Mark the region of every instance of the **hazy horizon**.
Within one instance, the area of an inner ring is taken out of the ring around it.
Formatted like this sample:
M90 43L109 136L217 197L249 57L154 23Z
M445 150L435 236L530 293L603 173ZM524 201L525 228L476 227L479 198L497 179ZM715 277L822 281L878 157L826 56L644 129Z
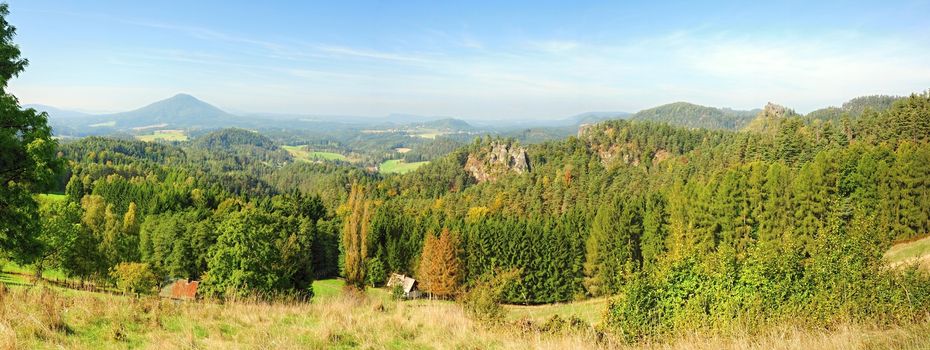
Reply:
M592 111L632 112L676 101L749 110L773 101L803 113L863 95L882 94L904 95L930 88L930 28L921 14L930 13L930 4L924 1L889 4L833 3L747 4L743 3L630 5L609 3L560 4L467 4L395 3L257 5L244 2L163 2L147 4L106 1L87 4L11 0L10 22L18 28L16 42L30 61L29 69L9 85L23 104L39 104L92 113L127 111L184 92L235 114L264 113L318 115L384 116L395 113L483 120L495 118L530 119L557 119Z

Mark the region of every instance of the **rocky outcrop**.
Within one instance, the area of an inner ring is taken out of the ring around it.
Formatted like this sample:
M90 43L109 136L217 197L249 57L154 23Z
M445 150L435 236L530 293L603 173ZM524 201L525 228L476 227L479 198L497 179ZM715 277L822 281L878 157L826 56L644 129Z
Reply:
M579 125L577 135L578 138L582 138L591 130L597 125L593 123L587 123Z
M799 115L792 110L780 105L769 102L763 109L745 128L745 130L760 133L774 133L783 119Z
M663 161L672 157L671 153L664 149L660 149L655 152L653 156L652 163L653 165L657 165Z
M465 164L465 170L479 183L496 180L499 176L509 173L523 174L531 170L529 158L525 148L499 142L494 142L486 152L481 152L477 154L469 154Z

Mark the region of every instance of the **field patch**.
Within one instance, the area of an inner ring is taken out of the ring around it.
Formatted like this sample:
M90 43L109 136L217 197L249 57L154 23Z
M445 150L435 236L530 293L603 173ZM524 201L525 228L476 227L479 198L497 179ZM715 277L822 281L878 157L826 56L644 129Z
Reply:
M282 148L298 160L307 162L322 161L348 161L346 156L338 153L319 151L310 151L304 146L282 146Z
M379 172L383 174L403 174L408 172L413 171L424 165L428 163L428 161L408 163L402 160L388 160L379 165Z
M890 266L894 267L903 266L914 264L925 270L930 271L930 236L921 239L895 244L886 252L884 256Z
M48 193L50 194L36 194L35 199L40 203L45 203L60 202L66 200L66 195L62 194Z
M314 298L328 298L337 296L341 294L345 286L344 280L338 279L327 279L325 280L315 280L312 285L314 294Z
M590 324L595 324L600 322L602 313L607 309L607 298L598 298L567 303L559 303L529 306L515 305L506 305L507 315L507 319L514 320L526 319L538 322L543 322L557 315L559 318L567 320L576 317Z
M116 125L116 121L107 121L109 122L104 122L88 125L88 126L93 128L102 127L113 127Z
M136 135L135 137L139 140L148 142L163 141L185 141L189 139L183 130L155 130L152 134L144 135Z
M427 139L434 139L440 136L447 134L448 133L436 130L424 130L413 133L412 135L416 137Z

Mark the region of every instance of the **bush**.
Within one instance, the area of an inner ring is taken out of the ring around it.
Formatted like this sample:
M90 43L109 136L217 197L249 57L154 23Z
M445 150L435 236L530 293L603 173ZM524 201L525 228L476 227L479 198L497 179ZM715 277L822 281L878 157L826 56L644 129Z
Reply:
M152 293L157 285L157 278L148 263L138 263L130 262L128 263L121 263L111 269L110 276L116 280L117 286L120 290L137 294L144 293Z
M622 292L617 298L610 300L606 317L607 324L613 328L625 341L632 342L656 334L658 323L657 297L655 287L639 273L631 279Z
M511 269L512 270L500 271L486 274L481 276L474 285L463 297L464 308L469 315L481 321L488 322L498 322L504 317L504 310L500 304L504 292L509 285L517 281L521 274L521 270Z
M367 278L368 282L371 287L377 287L383 284L387 276L386 269L383 262L377 257L376 257L367 261Z
M396 284L392 287L391 291L391 295L393 300L399 300L403 298L404 294L404 289L402 285L400 284Z

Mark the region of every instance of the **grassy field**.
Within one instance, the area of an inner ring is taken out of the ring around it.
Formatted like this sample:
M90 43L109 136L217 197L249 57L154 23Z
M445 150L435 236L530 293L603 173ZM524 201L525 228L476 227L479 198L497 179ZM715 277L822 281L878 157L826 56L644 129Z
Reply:
M556 315L564 319L568 319L572 317L577 317L591 324L596 324L600 322L603 313L607 307L607 298L597 298L577 302L527 306L513 305L504 306L507 310L507 319L512 320L528 319L538 322L544 322Z
M22 266L13 262L0 261L0 267L2 267L2 271L0 271L0 281L5 283L9 282L24 285L32 285L33 283L32 277L35 273L35 271L32 267ZM55 269L45 269L43 272L43 278L47 280L63 280L68 279L61 270Z
M419 128L414 131L411 134L416 137L427 139L434 139L439 136L445 135L448 133L443 131L434 129L426 128Z
M387 293L382 290L371 290L366 293L336 291L322 287L342 288L340 281L322 281L315 283L318 295L312 302L263 302L251 300L204 301L177 303L152 297L135 298L127 296L82 292L71 293L41 286L32 288L0 288L0 349L42 348L95 349L354 349L586 349L606 348L627 349L925 349L930 347L930 324L925 323L899 327L879 328L866 325L840 325L830 330L810 330L787 326L752 335L717 335L683 334L649 343L626 345L589 326L553 329L532 321L509 322L495 325L480 324L467 317L459 305L452 302L422 300L397 302L380 296Z
M32 268L7 262L0 277L0 349L42 348L93 349L261 349L265 348L290 349L580 349L930 349L930 323L925 322L891 327L868 324L839 324L828 329L807 329L788 324L772 327L760 333L729 332L724 334L684 333L636 344L626 344L599 329L598 323L608 299L601 298L569 303L532 306L507 306L504 324L483 324L469 318L459 304L449 301L425 300L393 301L385 288L369 288L363 293L346 291L344 281L337 279L320 280L313 283L315 297L308 303L293 301L265 302L252 299L219 301L207 300L179 303L152 297L140 297L81 291L52 286L46 282L32 283ZM901 262L923 254L930 239L923 239L893 247L887 254ZM576 317L586 321L583 325L552 327L553 316L566 320ZM50 270L44 274L46 278L66 278L60 271Z
M885 257L891 266L900 266L912 264L916 264L923 269L930 271L930 236L908 242L900 243L893 246L886 252Z
M391 173L401 174L416 170L418 168L428 163L427 161L421 162L407 163L402 160L388 160L379 165L379 172L383 174L393 174Z
M347 157L341 154L331 152L311 151L307 150L304 146L282 146L282 148L292 155L295 158L301 161L306 161L308 162L324 160L331 160L348 161Z
M63 201L66 199L66 195L62 194L48 193L50 194L36 194L35 197L36 200L41 203L44 202L58 202Z
M135 137L139 140L143 141L152 142L160 140L167 141L184 141L188 140L187 135L181 130L155 130L152 134L146 135L136 135Z

